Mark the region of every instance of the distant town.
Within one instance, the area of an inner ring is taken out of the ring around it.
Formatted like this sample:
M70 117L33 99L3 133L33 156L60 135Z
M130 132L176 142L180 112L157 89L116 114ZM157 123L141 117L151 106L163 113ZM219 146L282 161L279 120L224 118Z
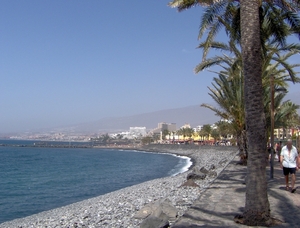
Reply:
M106 144L110 141L129 141L136 140L140 141L144 138L152 139L152 141L161 142L171 141L182 142L187 139L200 140L199 136L201 131L203 132L202 139L206 138L208 141L211 137L204 137L205 133L203 131L206 126L206 132L208 133L211 131L207 129L216 129L215 124L209 125L200 125L193 127L188 124L183 125L177 129L176 123L170 123L160 122L156 128L152 129L146 129L146 127L131 127L126 131L110 133L82 133L62 132L54 131L39 133L41 132L34 133L30 132L17 134L11 136L7 136L6 139L25 140L51 141L72 142L90 142L92 141L99 144L102 142ZM232 135L227 137L233 138ZM197 138L197 132L198 134L198 139ZM208 136L210 134L205 134Z
M199 125L194 127L190 126L190 124L186 124L177 128L176 123L167 123L163 122L159 123L157 127L153 129L146 129L146 127L131 127L126 131L110 133L82 133L62 132L55 131L40 133L31 133L29 132L5 137L4 139L21 140L29 140L40 141L42 142L35 145L39 146L51 145L43 142L68 142L70 146L72 142L81 142L90 143L87 145L94 147L99 147L103 146L108 147L119 147L134 146L143 144L158 143L162 143L191 144L189 143L198 144L209 144L232 145L236 144L236 141L234 133L230 131L226 121L220 121L214 124ZM295 137L299 138L299 129L274 129L274 136L275 140L283 140L287 138Z

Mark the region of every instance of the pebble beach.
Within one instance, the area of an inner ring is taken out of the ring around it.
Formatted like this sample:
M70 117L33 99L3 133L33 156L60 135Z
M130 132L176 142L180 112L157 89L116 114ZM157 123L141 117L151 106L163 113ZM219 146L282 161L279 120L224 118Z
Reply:
M191 158L193 164L188 171L174 176L152 180L103 195L62 207L40 213L19 219L17 219L0 224L0 228L12 228L59 227L89 227L132 228L139 227L143 220L136 217L137 213L148 204L159 200L166 199L178 210L177 219L181 216L218 176L222 171L237 154L238 150L237 147L227 146L208 146L186 145L148 145L137 150L164 153L170 153ZM217 176L211 177L207 177L203 180L196 180L197 187L182 186L187 180L187 175L195 168L208 168L213 166ZM171 224L175 221L170 221Z

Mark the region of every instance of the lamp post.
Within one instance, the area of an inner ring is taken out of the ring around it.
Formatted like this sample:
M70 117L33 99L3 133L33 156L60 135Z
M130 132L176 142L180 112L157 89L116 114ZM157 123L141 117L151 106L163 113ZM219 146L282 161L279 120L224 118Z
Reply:
M298 150L299 142L299 129L297 129L296 138L296 147Z
M271 158L270 159L270 179L273 179L274 169L274 75L271 75L270 80L271 98L271 114L270 112L271 118L271 126L270 147Z

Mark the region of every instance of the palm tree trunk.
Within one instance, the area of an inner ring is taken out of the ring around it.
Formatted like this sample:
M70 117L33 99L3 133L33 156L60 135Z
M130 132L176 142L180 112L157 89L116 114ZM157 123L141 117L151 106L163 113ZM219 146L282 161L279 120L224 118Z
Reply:
M239 150L240 161L239 163L243 165L245 165L247 164L248 152L247 140L246 136L246 132L245 130L241 130L243 131L237 133L237 143Z
M264 115L262 77L262 62L260 36L259 0L240 0L241 12L241 38L243 65L244 83L245 112L246 114L246 130L248 146L247 174L246 183L246 196L245 209L243 214L244 220L244 224L249 225L267 225L270 221L270 207L267 192L266 165L265 157L267 141L266 140L266 128L265 117Z

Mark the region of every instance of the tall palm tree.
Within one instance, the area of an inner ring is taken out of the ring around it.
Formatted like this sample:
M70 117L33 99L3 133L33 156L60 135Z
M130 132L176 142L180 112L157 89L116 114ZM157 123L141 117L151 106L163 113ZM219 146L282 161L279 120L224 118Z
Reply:
M186 135L189 139L193 136L194 132L194 129L192 128L185 128Z
M243 84L243 77L233 77L229 80L230 75L225 72L220 72L218 78L213 78L213 88L209 88L210 92L209 94L212 98L218 105L218 108L208 104L201 104L202 107L205 107L210 109L223 119L229 121L235 132L235 135L237 139L237 144L239 148L241 158L247 158L247 147L245 129L245 119L244 108Z
M270 215L270 207L267 192L267 182L265 168L266 168L265 155L267 141L266 136L266 125L264 113L263 96L262 92L263 87L262 82L262 64L260 18L260 6L258 0L241 0L240 4L241 16L241 42L243 61L243 72L245 80L244 86L246 121L246 130L248 145L248 160L246 186L246 199L245 208L243 214L244 224L251 225L270 225L272 222Z
M200 140L204 141L205 133L204 134L203 130L198 131L196 132L200 138Z
M177 132L178 135L182 135L184 140L187 138L185 137L191 138L192 134L193 136L194 130L191 128L185 127L181 127L183 128L180 128Z
M277 106L277 109L275 113L275 127L278 128L284 128L297 127L298 123L299 124L298 120L299 116L297 113L297 109L299 109L300 107L300 105L297 105L293 103L289 100L282 102L278 108Z
M231 42L227 45L223 43L212 42L211 46L224 53L222 56L217 56L209 58L197 65L196 70L197 72L216 65L223 68L223 71L218 72L220 78L214 78L213 89L209 88L210 92L209 94L217 103L221 109L219 109L207 104L202 104L203 107L210 108L219 116L232 122L232 126L235 127L237 140L240 150L241 157L247 157L247 148L245 136L245 119L243 90L240 89L243 87L243 82L241 54L240 50L236 48L233 42ZM300 82L296 72L294 70L294 68L299 66L299 64L288 64L289 57L300 53L300 45L286 45L283 47L274 47L267 45L267 50L263 62L263 74L262 76L264 92L264 109L268 119L267 123L268 129L270 129L269 112L270 94L269 90L270 84L270 75L275 75L275 83L277 94L286 91L287 84L286 81ZM289 51L286 55L284 52L282 56L281 52ZM225 54L227 50L230 51L229 55ZM281 105L277 101L277 105ZM230 53L232 57L229 57ZM202 48L201 44L199 47Z
M209 136L210 136L212 130L211 125L207 124L205 124L204 126L203 124L202 131L207 140L209 140Z
M183 129L185 128L181 128L177 130L176 134L179 136L183 136L183 140L185 140L186 134L185 130Z
M222 139L228 140L227 139L229 135L234 135L235 133L235 131L232 125L232 122L227 120L221 120L215 123L215 124L217 127L219 131L221 138Z
M212 129L211 134L211 136L214 140L214 145L219 138L220 138L220 134L218 130L219 129L214 129L216 128Z
M244 82L244 96L245 106L246 132L248 144L247 179L246 180L246 197L245 208L243 214L244 224L251 225L268 225L271 223L270 214L270 207L268 199L267 190L266 165L265 158L267 141L266 138L266 125L263 102L263 89L261 76L262 74L262 64L260 26L259 2L256 0L241 0L240 4L241 16L241 40Z
M162 131L162 139L165 140L167 135L170 135L170 131L166 129Z

